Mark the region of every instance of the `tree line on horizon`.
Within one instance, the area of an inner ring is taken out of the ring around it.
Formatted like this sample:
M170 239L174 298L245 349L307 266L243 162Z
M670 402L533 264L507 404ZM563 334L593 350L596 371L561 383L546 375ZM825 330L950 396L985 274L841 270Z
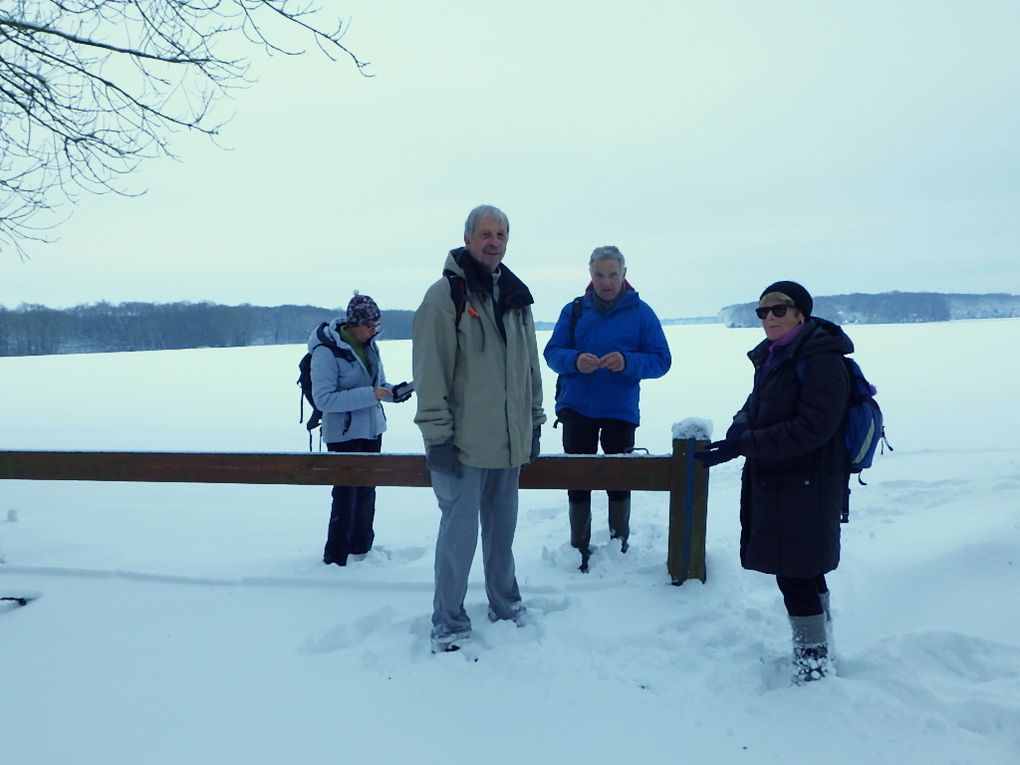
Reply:
M841 325L848 324L920 323L985 318L1007 318L1020 317L1020 296L1003 293L975 294L895 291L875 294L859 293L815 297L812 315L827 319ZM754 313L757 302L725 306L719 313L719 320L729 327L755 327L761 324Z
M178 349L208 347L236 347L304 343L318 324L344 315L343 309L304 305L266 307L246 304L230 306L206 302L143 303L135 302L117 304L101 303L56 309L38 305L22 305L15 309L0 308L0 356L12 356ZM384 337L410 338L412 311L389 311L383 310Z
M134 302L115 304L104 302L61 309L27 303L11 310L0 306L0 356L14 356L274 345L305 343L312 330L321 322L345 315L343 309L307 305L257 306L246 304L231 306L207 302L146 303ZM1005 294L960 294L894 292L815 297L814 315L844 324L938 322L964 319L1020 317L1020 296ZM379 339L410 339L414 312L412 310L382 310L383 333ZM722 307L715 320L729 327L751 327L760 324L754 314L755 302ZM703 323L705 319L666 319L663 324ZM535 322L539 330L553 327L551 322Z

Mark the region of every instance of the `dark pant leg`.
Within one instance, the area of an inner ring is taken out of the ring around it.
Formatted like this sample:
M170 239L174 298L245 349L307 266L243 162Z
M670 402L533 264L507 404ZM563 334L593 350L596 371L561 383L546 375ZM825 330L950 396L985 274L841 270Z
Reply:
M598 449L599 431L597 421L582 415L573 410L565 409L556 414L563 426L563 449L565 454L582 454L595 455ZM590 503L591 495L591 490L568 490L568 501L572 503Z
M349 552L349 528L356 496L355 487L339 486L334 486L332 490L332 502L326 542L324 547L323 556L324 561L328 563L335 562L345 566Z
M568 490L568 503L570 530L570 544L582 553L582 570L587 570L587 561L590 549L591 529L591 490ZM566 454L596 454L598 445L598 431L594 421L581 415L574 410L564 409L557 416L563 424L563 449Z
M372 486L358 486L356 490L354 513L352 519L350 537L350 553L355 554L364 554L371 550L374 540L374 526L376 487ZM374 439L365 439L360 443L364 447L359 450L366 453L381 453L382 435Z
M814 577L791 577L777 576L776 580L783 597L789 615L800 617L815 616L823 613L819 587L825 585L824 576Z
M635 437L636 425L625 421L613 419L604 419L596 421L600 431L600 438L603 454L623 454L632 449L635 443ZM609 500L624 500L630 498L630 491L607 491Z
M331 513L323 558L327 561L333 561L345 566L348 555L353 552L352 547L353 543L352 536L356 527L356 519L359 515L359 491L367 487L343 486L333 486ZM378 443L381 449L381 437L376 439L355 439L344 441L327 443L327 448L330 452L345 453L356 453L370 451L372 446ZM374 519L374 487L370 487L372 491L370 498L363 493L360 498L361 503L370 504Z

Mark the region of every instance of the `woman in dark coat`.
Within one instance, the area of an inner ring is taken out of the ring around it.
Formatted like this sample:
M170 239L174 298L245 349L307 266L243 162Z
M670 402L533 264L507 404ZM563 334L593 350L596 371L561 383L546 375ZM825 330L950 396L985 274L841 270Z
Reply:
M761 295L757 312L767 337L747 354L755 367L753 389L723 439L696 456L708 467L745 455L740 505L741 532L740 549L742 567L775 575L790 618L794 641L795 683L819 679L833 670L829 654L829 594L824 575L838 567L840 546L840 519L848 500L848 460L841 436L849 395L849 376L842 356L855 350L850 339L837 324L811 316L813 301L806 289L793 281L772 283Z

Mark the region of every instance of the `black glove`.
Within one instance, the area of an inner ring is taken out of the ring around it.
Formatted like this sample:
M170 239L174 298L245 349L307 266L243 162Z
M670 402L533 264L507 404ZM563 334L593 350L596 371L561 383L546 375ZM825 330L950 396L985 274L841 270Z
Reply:
M409 382L402 382L392 386L391 390L392 400L395 403L401 403L408 400L414 390L414 385L413 380Z
M426 466L431 471L454 476L459 478L462 474L461 467L452 439L444 442L432 445L426 447Z
M529 461L532 462L540 455L540 443L541 427L536 425L533 432Z
M733 438L727 438L723 440L711 443L704 451L698 452L694 455L702 464L705 468L709 468L736 458L740 456L738 439Z

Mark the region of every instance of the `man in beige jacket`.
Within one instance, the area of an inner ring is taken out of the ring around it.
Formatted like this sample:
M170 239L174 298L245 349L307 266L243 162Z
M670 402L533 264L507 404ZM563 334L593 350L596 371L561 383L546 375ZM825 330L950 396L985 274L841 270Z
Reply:
M542 408L540 365L531 306L534 302L528 287L502 263L509 234L508 218L500 209L485 205L473 209L465 222L464 246L448 253L442 278L430 286L414 316L412 360L417 400L416 422L422 432L432 484L441 513L435 556L435 589L431 639L433 652L457 651L471 635L471 623L464 607L470 569L476 548L480 523L489 620L519 619L524 610L516 578L512 546L517 521L519 469L538 455L540 429L546 418Z

